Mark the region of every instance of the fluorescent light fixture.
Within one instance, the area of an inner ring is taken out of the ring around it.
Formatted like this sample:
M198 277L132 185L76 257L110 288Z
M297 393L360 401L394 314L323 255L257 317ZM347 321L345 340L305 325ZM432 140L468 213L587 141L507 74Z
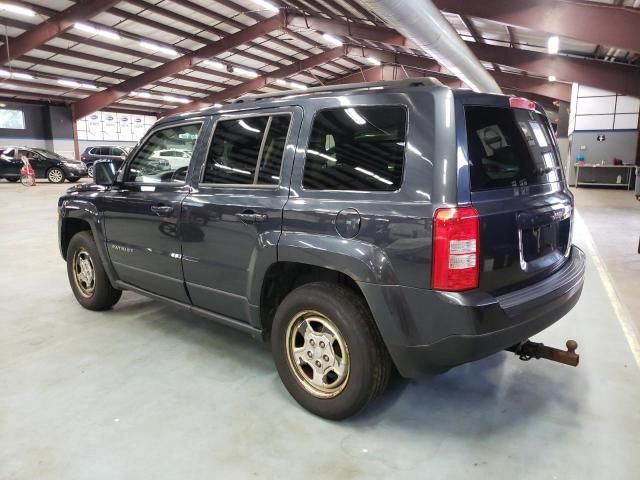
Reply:
M185 98L180 97L176 97L169 95L165 95L163 98L165 101L175 103L185 103L185 104L190 102L190 100Z
M7 78L11 76L10 72L9 72L5 70L0 70L0 76L6 77Z
M325 34L322 34L322 38L328 43L335 46L339 46L343 45L343 42L337 38L327 33L323 33Z
M381 64L380 60L377 59L373 57L367 57L367 61L371 64L376 66L380 66Z
M286 80L282 79L277 79L275 83L278 85L283 86L288 86L288 84Z
M8 4L0 1L0 11L4 10L9 12L18 14L26 16L35 16L35 12L31 9L13 4Z
M58 79L57 82L60 85L72 88L78 88L82 85L80 83L72 80L62 79Z
M366 124L366 120L353 108L346 108L345 112L356 124L360 125L364 125Z
M236 74L254 78L258 77L258 73L252 70L247 69L240 67L233 67L233 73L237 73Z
M222 104L218 103L216 103L212 105L214 108L218 108L222 107Z
M250 126L243 120L239 120L238 123L242 128L248 131L259 133L262 131L258 129Z
M114 40L120 40L120 35L114 31L101 29L97 28L92 25L80 22L76 22L74 25L74 28L91 34L105 37Z
M134 91L129 93L130 96L143 98L151 98L151 94L147 92L142 91L138 92L139 91Z
M179 53L174 49L160 45L150 42L143 40L139 42L140 46L146 49L164 53L171 56L175 56Z
M13 78L27 80L32 80L34 77L31 75L26 73L16 72L12 72L11 77Z
M277 12L279 11L278 7L271 3L265 0L252 0L255 4L259 5L265 9L273 12Z
M548 53L551 54L557 54L559 51L559 37L557 36L553 36L548 39L547 44Z
M301 83L291 81L290 84L291 88L298 89L302 89L304 90L308 88L307 86Z
M100 88L96 85L88 83L81 83L81 87L87 89L97 89Z
M556 81L556 77L555 75L551 75L548 77L548 81L550 82L554 82Z
M202 62L203 64L209 67L217 69L224 69L225 65L223 63L216 61L208 60L206 60Z

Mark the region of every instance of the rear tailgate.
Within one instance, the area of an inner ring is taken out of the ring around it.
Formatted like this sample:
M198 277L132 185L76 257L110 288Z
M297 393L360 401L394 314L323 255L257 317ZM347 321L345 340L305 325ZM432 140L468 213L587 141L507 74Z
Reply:
M460 140L468 160L468 198L480 215L480 265L479 288L498 294L506 292L544 278L564 264L570 251L573 198L563 177L557 144L550 125L543 111L534 104L523 99L511 100L507 97L491 95L474 95L461 100L465 127Z

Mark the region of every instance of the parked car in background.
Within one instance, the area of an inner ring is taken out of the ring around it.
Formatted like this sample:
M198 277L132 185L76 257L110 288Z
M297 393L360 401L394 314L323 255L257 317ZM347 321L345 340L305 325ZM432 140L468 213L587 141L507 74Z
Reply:
M96 164L95 184L75 186L59 199L59 240L72 291L80 304L91 311L112 308L124 290L132 290L270 341L276 366L284 385L301 405L320 416L336 420L355 414L383 391L394 368L406 378L440 371L520 345L564 316L580 299L586 256L571 243L574 200L563 175L557 143L542 107L526 99L450 89L431 79L341 85L268 95L228 106L162 118L148 133L117 173L107 160ZM159 166L157 153L180 145L192 153L188 167Z
M116 169L120 167L126 158L131 149L130 147L110 146L105 145L103 146L100 145L96 146L87 147L80 157L87 167L89 176L93 178L93 165L96 160L102 160L107 159L112 161Z
M46 178L52 183L62 183L66 180L70 182L76 182L82 177L87 177L87 168L82 162L64 157L54 152L45 149L28 147L5 147L0 153L0 176L10 181L14 182L20 180L20 170L23 164L21 159L24 154L35 171L36 178Z
M189 150L175 149L168 149L164 150L160 150L153 152L152 156L157 158L166 160L169 164L171 169L175 170L179 168L188 166L193 152Z

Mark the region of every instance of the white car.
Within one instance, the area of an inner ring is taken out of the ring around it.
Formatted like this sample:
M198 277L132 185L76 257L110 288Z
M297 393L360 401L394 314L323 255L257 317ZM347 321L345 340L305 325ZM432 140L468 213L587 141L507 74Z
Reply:
M166 160L170 164L172 171L182 167L188 167L191 157L193 152L189 150L169 149L164 150L158 150L153 153L152 157L154 157Z

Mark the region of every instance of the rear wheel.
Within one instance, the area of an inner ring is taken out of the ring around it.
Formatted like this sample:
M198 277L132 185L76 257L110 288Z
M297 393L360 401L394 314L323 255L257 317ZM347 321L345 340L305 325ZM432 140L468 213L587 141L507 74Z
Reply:
M121 297L122 291L114 288L111 284L101 262L93 237L89 232L83 231L74 235L69 244L67 252L67 268L70 285L77 300L82 306L90 310L105 310L111 308Z
M274 320L271 338L272 351L279 374L286 388L298 403L316 415L333 420L343 419L359 412L386 388L392 367L392 363L363 298L350 289L338 284L320 282L304 285L296 289L288 295L278 308Z
M92 164L88 166L87 172L89 177L93 177L94 175L94 165Z
M61 168L53 167L47 171L47 178L49 182L54 183L63 183L65 179L65 175Z

